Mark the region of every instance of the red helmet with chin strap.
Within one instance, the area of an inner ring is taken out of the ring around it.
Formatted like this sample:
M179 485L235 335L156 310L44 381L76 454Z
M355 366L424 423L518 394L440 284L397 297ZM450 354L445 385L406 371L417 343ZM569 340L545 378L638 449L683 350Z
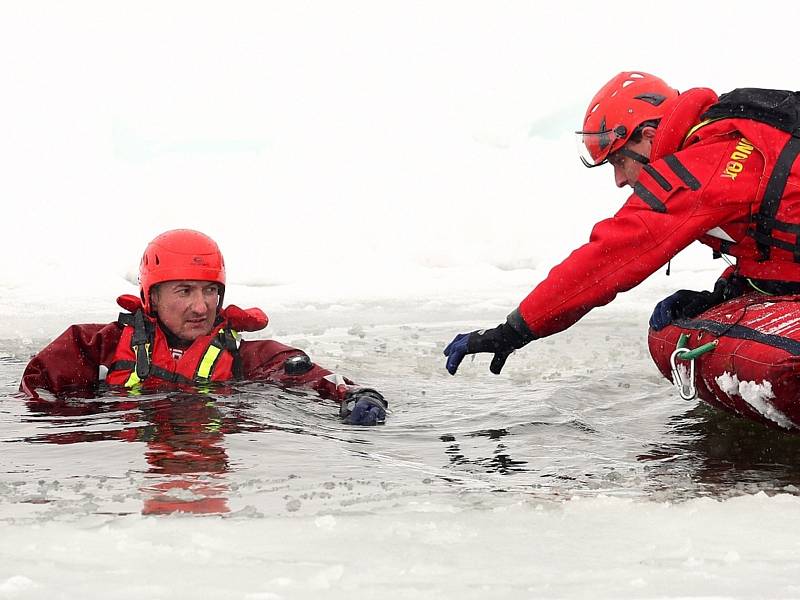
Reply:
M662 118L664 114L663 106L665 101L678 96L678 91L668 86L662 79L644 72L630 71L618 74L602 87L590 102L585 115L582 130L577 132L582 161L588 167L598 166L606 162L610 154L622 148L637 128L644 122Z
M141 259L139 273L140 293L146 314L151 312L150 295L153 286L166 281L181 280L210 281L220 284L220 307L226 281L224 259L216 243L208 236L200 232L187 229L176 229L160 234L148 244Z

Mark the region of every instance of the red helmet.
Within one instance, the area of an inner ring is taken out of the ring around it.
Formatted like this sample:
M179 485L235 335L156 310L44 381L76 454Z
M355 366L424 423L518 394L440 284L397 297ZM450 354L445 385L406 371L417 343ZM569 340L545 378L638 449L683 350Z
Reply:
M670 87L661 78L642 72L633 71L619 73L600 89L589 104L585 116L582 130L577 132L579 138L581 151L581 159L587 167L597 166L606 162L610 154L620 149L628 140L638 126L647 121L663 118L664 114L663 106L665 101L678 96L678 91Z
M219 283L222 287L220 291L220 305L226 280L224 260L218 246L211 238L200 232L187 229L177 229L160 234L148 244L141 259L139 273L140 292L146 313L150 311L150 293L153 286L159 283L175 280L185 280L208 281Z

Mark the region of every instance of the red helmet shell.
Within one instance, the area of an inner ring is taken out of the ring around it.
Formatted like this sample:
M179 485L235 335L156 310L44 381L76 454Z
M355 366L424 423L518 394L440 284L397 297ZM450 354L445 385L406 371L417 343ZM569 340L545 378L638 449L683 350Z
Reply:
M183 280L208 281L219 283L224 288L226 281L224 259L216 243L208 236L200 232L188 229L176 229L160 234L148 244L141 259L139 273L140 292L146 313L151 312L150 295L153 286L166 281Z
M613 78L600 89L591 101L586 112L581 133L583 142L595 164L599 164L606 160L608 155L620 149L628 140L639 125L648 120L659 119L664 116L664 102L679 95L678 91L668 86L662 79L647 73L637 71L621 72Z

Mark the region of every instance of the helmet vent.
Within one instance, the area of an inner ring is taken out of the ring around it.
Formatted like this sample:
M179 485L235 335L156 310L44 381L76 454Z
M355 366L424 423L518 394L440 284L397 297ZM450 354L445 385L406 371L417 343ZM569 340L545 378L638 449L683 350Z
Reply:
M636 96L635 95L635 99L643 100L654 106L658 106L663 103L666 99L666 97L662 95L652 93L650 94L644 94Z
M158 265L160 264L160 262L159 258L157 254L154 255L155 264Z

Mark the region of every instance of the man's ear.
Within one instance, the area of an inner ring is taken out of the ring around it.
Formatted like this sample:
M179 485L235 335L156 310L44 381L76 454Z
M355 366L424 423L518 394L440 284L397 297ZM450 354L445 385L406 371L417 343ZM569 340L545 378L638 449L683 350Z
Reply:
M647 139L652 141L656 134L656 128L648 126L642 129L642 134L643 138Z
M156 285L151 288L149 292L150 299L150 303L151 311L154 312L156 311L158 304L158 300L159 296L158 291L158 286Z

